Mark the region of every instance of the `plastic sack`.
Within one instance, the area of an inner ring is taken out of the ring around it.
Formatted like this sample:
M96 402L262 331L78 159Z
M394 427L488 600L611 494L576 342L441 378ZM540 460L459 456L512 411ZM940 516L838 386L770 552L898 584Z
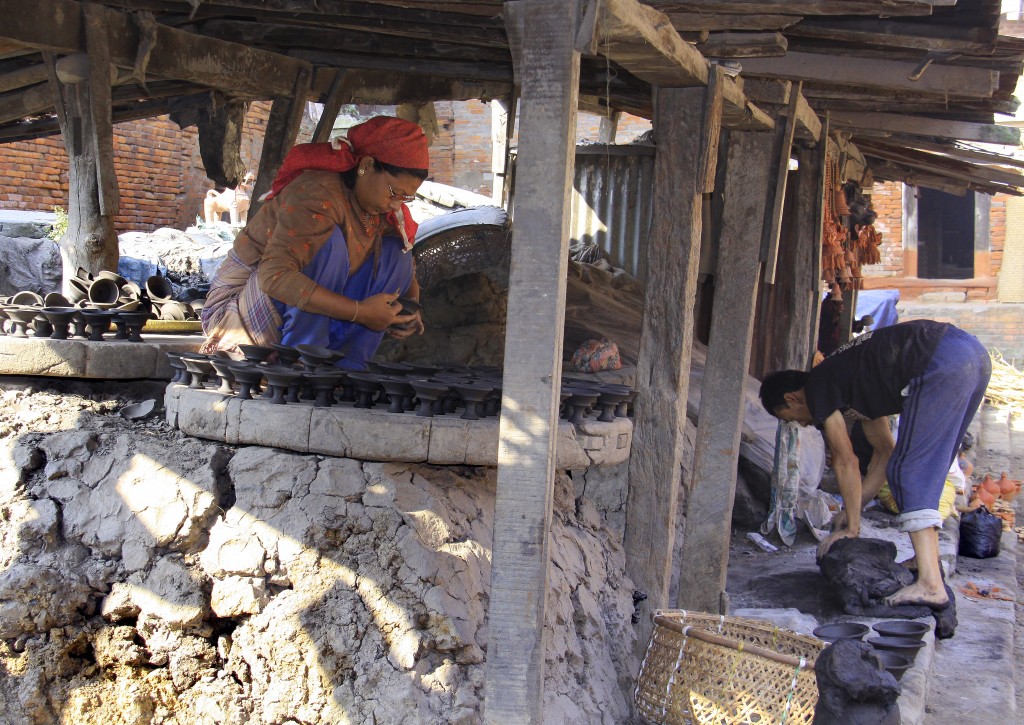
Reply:
M978 559L991 558L997 556L999 552L1002 533L1002 519L991 513L984 505L972 511L962 514L959 531L960 531L959 555Z

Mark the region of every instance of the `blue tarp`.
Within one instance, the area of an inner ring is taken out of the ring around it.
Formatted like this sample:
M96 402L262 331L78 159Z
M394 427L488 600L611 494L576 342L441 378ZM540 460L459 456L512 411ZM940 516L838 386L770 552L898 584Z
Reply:
M855 313L855 318L859 319L865 315L871 315L874 321L871 329L875 329L896 324L898 320L897 305L899 301L899 290L860 290L857 295L857 301Z

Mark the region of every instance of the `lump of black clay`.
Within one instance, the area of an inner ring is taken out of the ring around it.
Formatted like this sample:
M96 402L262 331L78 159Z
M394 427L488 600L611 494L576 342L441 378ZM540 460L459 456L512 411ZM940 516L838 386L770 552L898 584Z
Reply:
M896 679L886 670L870 645L857 640L839 640L823 650L816 660L815 670L819 695L814 714L814 725L901 725L900 711L896 703L901 691Z

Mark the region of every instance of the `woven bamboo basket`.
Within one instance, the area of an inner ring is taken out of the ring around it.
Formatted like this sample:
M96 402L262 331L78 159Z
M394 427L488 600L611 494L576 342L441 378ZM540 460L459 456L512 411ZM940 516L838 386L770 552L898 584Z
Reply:
M815 658L826 645L821 641L756 620L676 610L654 612L654 630L639 675L634 695L638 713L648 723L668 724L763 725L811 725L818 696L814 668Z

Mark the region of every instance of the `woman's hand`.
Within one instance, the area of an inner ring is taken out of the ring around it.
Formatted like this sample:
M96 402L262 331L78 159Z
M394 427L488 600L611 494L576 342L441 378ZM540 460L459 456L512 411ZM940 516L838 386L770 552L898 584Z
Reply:
M414 313L406 315L399 315L396 319L394 324L387 329L387 334L391 337L400 340L405 339L415 334L423 334L425 329L420 310Z
M393 304L398 297L398 293L380 293L358 302L358 309L353 321L376 332L383 331L393 324L411 320L413 316L407 315L400 315L401 306Z

